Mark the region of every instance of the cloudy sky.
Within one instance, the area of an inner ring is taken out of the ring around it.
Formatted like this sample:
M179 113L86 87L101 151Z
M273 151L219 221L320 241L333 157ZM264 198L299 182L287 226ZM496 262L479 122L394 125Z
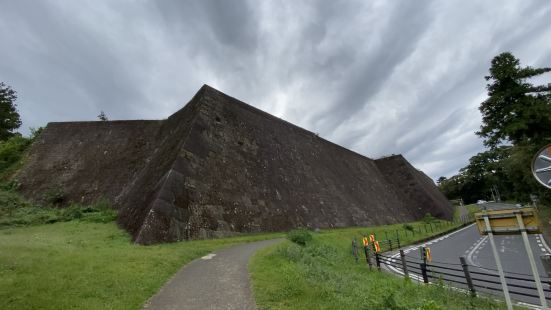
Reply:
M551 66L551 1L342 1L330 0L308 1L186 1L174 0L152 1L115 1L111 0L69 1L0 0L0 80L13 87L19 94L18 105L23 121L22 132L29 133L28 128L42 126L51 121L94 120L102 109L110 119L164 119L183 106L203 84L208 84L232 96L316 133L325 138L370 157L401 153L416 166L434 178L453 175L475 154L483 149L481 140L474 135L480 124L479 103L485 99L485 76L492 57L503 51L511 51L527 66Z

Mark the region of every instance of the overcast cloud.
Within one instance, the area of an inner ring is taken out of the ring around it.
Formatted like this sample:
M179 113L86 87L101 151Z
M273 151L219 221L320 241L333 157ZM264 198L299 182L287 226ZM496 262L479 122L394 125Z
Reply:
M484 79L492 57L503 51L511 51L527 66L551 66L551 1L334 1L185 1L175 0L153 1L114 1L110 0L68 1L0 0L0 79L19 92L18 106L23 120L22 131L54 121L95 120L101 109L112 119L164 119L183 106L203 84L208 84L232 96L314 132L327 139L372 158L400 153L433 178L452 175L465 165L470 157L483 149L482 141L473 134L480 126L481 117L477 108L486 95Z

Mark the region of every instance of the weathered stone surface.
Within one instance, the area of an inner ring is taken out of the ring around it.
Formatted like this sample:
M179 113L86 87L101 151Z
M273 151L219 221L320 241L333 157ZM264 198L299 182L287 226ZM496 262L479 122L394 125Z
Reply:
M73 201L91 202L101 197L109 198L119 209L119 224L131 232L136 242L146 244L161 242L232 235L245 232L278 231L300 226L316 228L383 224L420 219L427 212L442 218L451 218L452 208L430 179L412 166L400 155L374 160L365 157L318 137L314 134L241 102L205 85L185 107L164 121L137 121L50 123L31 150L28 162L17 176L24 194L37 200L49 188L60 185Z

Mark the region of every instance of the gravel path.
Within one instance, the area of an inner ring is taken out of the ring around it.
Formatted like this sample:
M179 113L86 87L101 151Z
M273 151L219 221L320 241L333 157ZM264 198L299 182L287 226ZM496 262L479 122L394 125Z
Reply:
M254 251L279 242L283 239L274 239L237 245L205 256L186 265L169 281L161 289L143 308L146 309L257 309L251 290L248 269L248 262Z

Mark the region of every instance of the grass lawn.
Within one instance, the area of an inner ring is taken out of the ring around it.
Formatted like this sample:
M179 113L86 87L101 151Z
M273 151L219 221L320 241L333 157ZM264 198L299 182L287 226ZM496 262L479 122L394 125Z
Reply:
M374 270L370 272L363 259L356 263L351 253L351 241L353 237L360 241L364 234L373 232L381 238L387 232L402 228L402 224L372 228L356 228L328 230L313 234L313 240L305 246L300 246L289 241L264 249L256 253L249 266L251 273L255 298L260 309L499 309L504 308L504 304L500 304L488 299L470 297L463 293L451 290L441 285L424 285ZM401 235L402 244L410 243L425 238L431 234L423 232L415 235ZM438 231L448 230L450 226L441 226ZM423 223L413 223L416 231Z
M210 240L183 242L151 246L142 246L131 244L129 235L112 223L97 223L75 220L67 222L18 228L0 229L0 309L139 309L146 300L154 294L182 265L217 249L238 243L279 237L283 234L267 234Z

